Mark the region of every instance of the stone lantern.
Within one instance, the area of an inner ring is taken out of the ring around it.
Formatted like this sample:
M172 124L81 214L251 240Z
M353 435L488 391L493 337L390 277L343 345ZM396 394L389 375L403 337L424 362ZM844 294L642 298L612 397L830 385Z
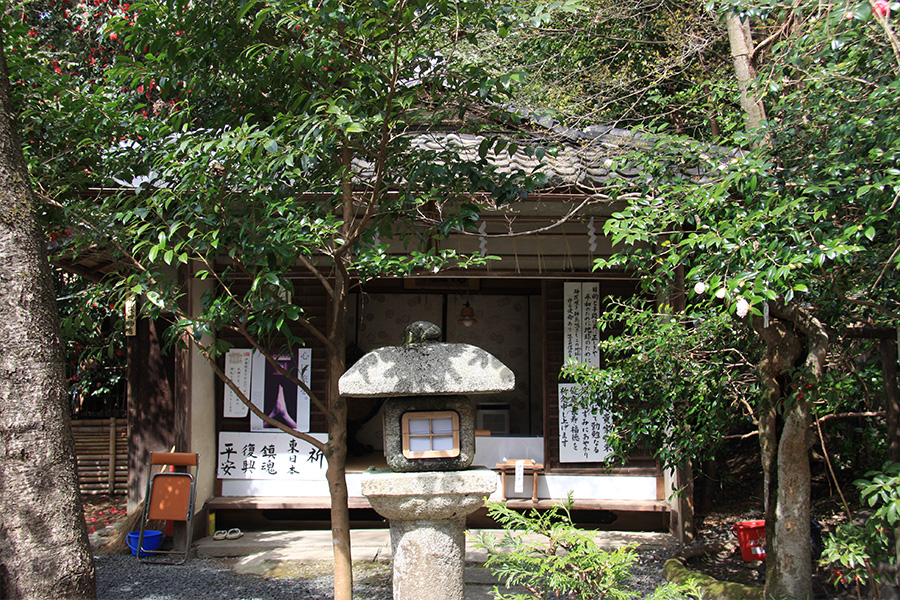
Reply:
M406 328L403 345L384 347L366 354L343 375L339 382L340 394L350 397L384 397L384 452L390 470L370 469L363 474L362 492L375 510L390 520L393 560L393 596L395 600L464 600L465 517L483 505L484 498L496 490L496 474L485 468L470 468L475 454L475 410L470 396L508 391L514 389L515 381L512 371L489 353L470 344L439 343L441 332L437 325L419 321Z

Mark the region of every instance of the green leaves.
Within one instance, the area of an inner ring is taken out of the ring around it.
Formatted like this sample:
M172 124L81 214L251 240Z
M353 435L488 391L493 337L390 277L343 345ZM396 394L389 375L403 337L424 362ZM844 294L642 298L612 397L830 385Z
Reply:
M568 505L555 506L541 514L534 510L527 514L518 513L499 503L488 503L488 514L505 528L507 536L496 542L488 535L482 535L476 544L488 552L486 566L509 587L521 585L532 591L535 597L543 598L564 595L581 600L599 597L626 598L630 596L623 583L630 577L629 568L637 558L632 547L620 548L612 552L602 551L595 543L592 536L574 526L570 516L571 498Z
M103 246L121 264L136 270L118 285L147 299L143 309L150 314L179 313L177 275L194 275L212 286L201 313L180 319L177 326L198 336L228 328L250 336L264 346L299 340L293 325L315 335L321 324L308 321L293 286L300 276L322 283L327 296L335 273L355 281L387 275L403 276L482 264L494 257L466 256L431 244L456 229L476 229L480 210L472 195L488 192L498 204L521 199L542 180L538 175L500 173L484 160L488 152L517 154L517 142L492 136L480 157L461 156L458 148L442 142L426 144L414 140L417 131L441 130L449 120L466 128L465 113L474 102L491 103L509 93L520 74L490 72L454 49L457 43L515 23L513 11L478 1L385 0L352 5L336 0L312 3L294 0L222 2L139 2L101 18L100 30L116 37L115 57L82 89L59 95L66 103L45 122L43 100L36 98L25 122L36 132L32 168L47 177L45 190L87 183L120 192L65 197L65 223L88 223L79 234L85 247ZM425 205L437 206L440 219L426 225L419 220ZM52 185L43 165L76 157L71 166L52 170ZM70 139L86 140L75 151ZM73 177L84 165L91 173Z
M890 580L891 575L883 567L895 563L893 534L900 525L900 463L884 463L882 470L866 472L865 478L855 481L854 485L860 490L860 498L864 506L874 510L871 515L840 525L831 537L825 539L825 546L820 563L831 567L834 582L848 584L858 582L862 585L870 584L879 585Z
M627 546L608 552L598 547L592 533L575 527L571 516L572 500L571 493L568 500L542 512L533 509L526 513L508 509L504 503L487 502L488 515L503 526L505 536L496 540L493 535L483 534L475 540L476 546L487 551L486 565L507 587L522 586L528 590L530 595L503 595L496 591L496 597L510 600L565 597L580 600L591 600L598 598L625 600L636 596L627 586L631 567L638 558L633 547ZM680 586L668 584L659 588L649 596L650 600L688 597L697 593L692 586Z
M599 370L576 364L566 364L561 374L579 383L587 390L593 406L611 416L616 432L606 439L618 460L623 460L636 451L651 449L662 464L672 468L687 459L703 459L714 454L724 436L753 426L741 403L758 391L753 373L760 348L749 331L729 316L711 308L703 301L689 304L686 314L673 314L670 307L655 305L640 297L627 302L615 302L608 306L599 324L604 334L601 347L607 366Z

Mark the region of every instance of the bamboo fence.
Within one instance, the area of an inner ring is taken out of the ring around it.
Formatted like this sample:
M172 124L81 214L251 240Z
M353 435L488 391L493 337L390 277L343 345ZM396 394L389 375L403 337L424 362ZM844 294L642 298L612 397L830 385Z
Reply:
M79 486L82 494L123 494L127 492L128 469L127 455L128 449L127 420L113 417L107 419L83 420L71 421L75 441Z

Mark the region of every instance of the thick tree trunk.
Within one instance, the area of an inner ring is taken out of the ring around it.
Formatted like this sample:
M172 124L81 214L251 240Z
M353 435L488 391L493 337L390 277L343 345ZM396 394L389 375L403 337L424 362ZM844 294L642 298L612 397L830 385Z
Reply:
M766 478L767 563L766 596L776 598L810 598L812 594L812 567L810 543L810 474L809 459L812 394L822 374L828 338L821 323L797 306L774 303L770 311L773 320L768 325L755 318L754 326L766 345L766 355L759 368L763 390L761 402L760 429L761 451ZM790 380L792 374L799 374L793 382L800 387L792 397L781 384ZM784 423L779 433L776 423L779 405L786 406L782 412Z
M777 464L778 479L774 553L771 558L767 554L767 563L778 567L767 570L766 593L776 598L786 597L799 599L812 598L812 568L810 538L810 469L809 460L811 415L809 400L803 397L787 414L779 445Z
M775 525L778 520L777 507L778 503L779 473L777 466L779 432L778 427L778 405L782 400L783 392L779 379L781 374L791 369L801 355L802 347L799 340L790 328L780 321L774 321L766 326L758 318L753 324L766 346L766 353L759 367L759 371L762 388L759 411L759 437L761 461L764 475L764 508L768 531L766 552L768 556L775 556Z
M64 382L63 360L59 340L59 326L50 274L44 250L43 235L36 221L35 202L15 129L6 62L0 34L0 341L0 516L0 598L26 598L30 600L89 598L96 596L93 566L77 484L73 443Z

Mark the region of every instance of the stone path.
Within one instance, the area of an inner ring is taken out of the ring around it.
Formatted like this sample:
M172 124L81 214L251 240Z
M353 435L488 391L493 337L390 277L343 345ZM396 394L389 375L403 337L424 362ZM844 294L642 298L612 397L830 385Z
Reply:
M331 532L327 530L313 531L285 531L247 532L237 540L216 540L208 536L195 543L198 558L229 558L233 569L236 573L275 576L302 571L302 564L310 565L332 561ZM470 532L466 550L466 600L488 600L493 598L492 591L498 582L489 571L480 565L486 558L485 552L475 548L471 541L472 537L480 535L481 529ZM364 529L351 531L352 553L355 562L388 562L391 558L390 534L388 529ZM600 547L609 550L628 544L637 544L644 550L658 550L677 546L676 540L668 534L647 532L598 532L596 540ZM484 530L500 536L502 531ZM521 593L525 590L508 590Z

